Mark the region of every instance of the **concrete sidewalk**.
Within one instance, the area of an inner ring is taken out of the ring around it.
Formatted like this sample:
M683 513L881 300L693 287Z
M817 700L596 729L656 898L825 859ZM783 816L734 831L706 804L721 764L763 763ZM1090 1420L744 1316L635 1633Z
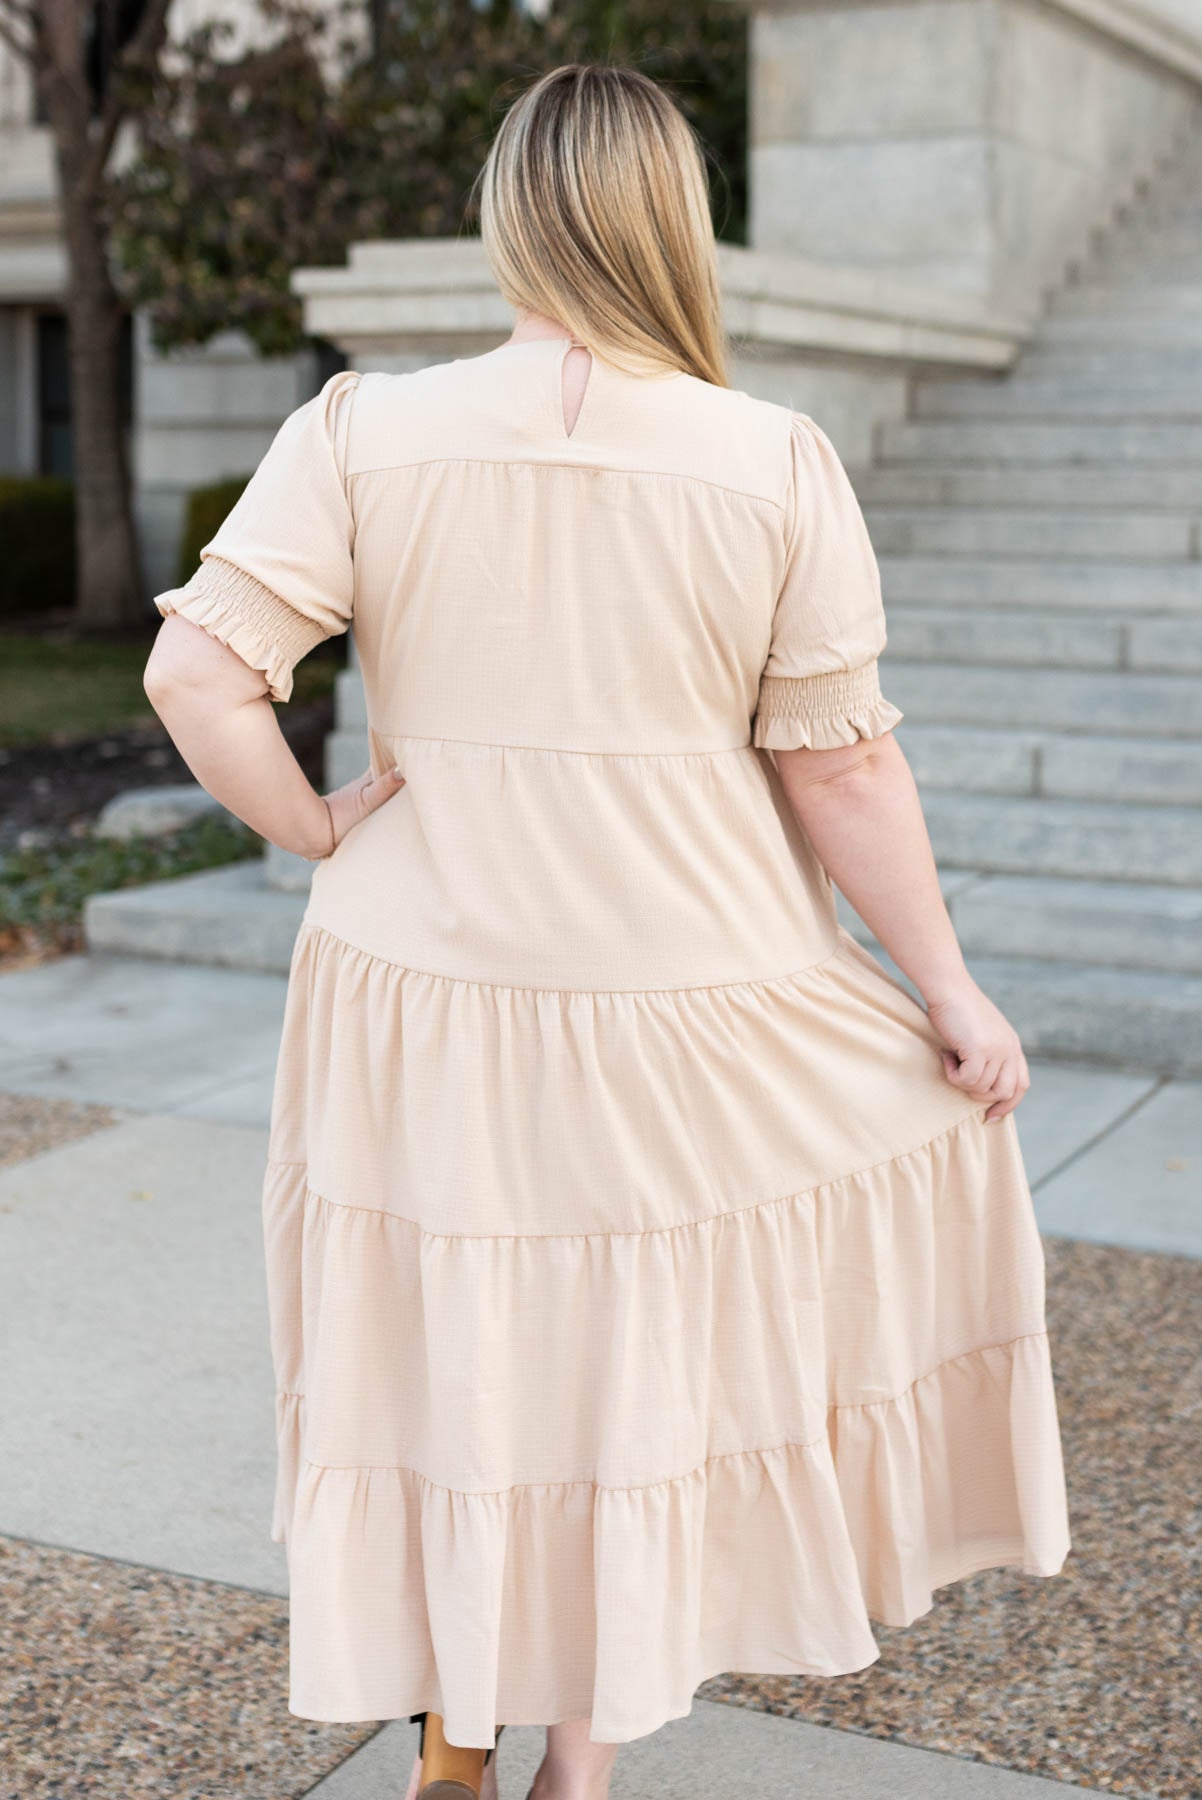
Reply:
M0 1301L8 1395L0 1425L0 1533L272 1595L286 1592L283 1551L266 1537L273 1479L272 1393L262 1276L259 1189L285 978L135 959L75 956L0 977L0 1092L114 1107L113 1124L28 1157L0 1172ZM1019 1116L1041 1226L1050 1234L1179 1255L1202 1257L1202 1088L1196 1083L1042 1066ZM1071 1788L987 1764L698 1698L691 1715L620 1754L614 1800L756 1794L775 1800L801 1796L995 1796L1017 1800ZM392 1800L402 1792L417 1732L402 1722L387 1726L307 1790L337 1800ZM499 1761L506 1796L523 1796L540 1753L538 1731L510 1728Z

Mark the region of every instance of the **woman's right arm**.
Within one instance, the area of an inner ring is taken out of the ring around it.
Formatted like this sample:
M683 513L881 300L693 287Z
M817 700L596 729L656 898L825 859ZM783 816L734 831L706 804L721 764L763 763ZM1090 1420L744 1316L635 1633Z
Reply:
M826 870L890 956L921 993L933 1025L948 1047L943 1058L949 1082L990 1106L986 1119L998 1119L1013 1111L1030 1086L1029 1070L1016 1031L969 975L941 891L915 781L900 746L891 732L833 749L778 749L773 752L788 802Z

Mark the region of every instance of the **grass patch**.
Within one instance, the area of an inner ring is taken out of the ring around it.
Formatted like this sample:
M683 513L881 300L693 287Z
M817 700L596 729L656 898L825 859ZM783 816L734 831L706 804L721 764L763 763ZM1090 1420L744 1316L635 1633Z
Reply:
M0 746L9 747L38 742L66 743L131 726L159 724L141 683L152 639L118 640L59 638L33 634L7 633L0 637ZM317 646L295 669L292 706L320 698L331 692L336 675L345 664L345 638L341 636Z
M25 956L83 949L82 922L85 901L91 895L217 867L263 854L265 840L238 821L216 814L197 819L171 833L120 840L89 836L8 852L0 863L0 954Z
M158 722L142 686L142 674L149 652L149 642L62 640L33 635L5 634L0 640L0 745L8 747L40 741L64 742L128 726Z

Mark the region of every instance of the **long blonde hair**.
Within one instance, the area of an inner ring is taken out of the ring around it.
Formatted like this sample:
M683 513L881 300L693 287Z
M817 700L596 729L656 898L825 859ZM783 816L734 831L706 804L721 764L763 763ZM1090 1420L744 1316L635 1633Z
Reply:
M682 369L716 385L729 386L715 245L703 155L693 128L662 87L633 69L594 63L572 63L546 72L512 104L500 126L473 187L469 204L478 203L484 252L507 303L550 316L611 363L640 374Z

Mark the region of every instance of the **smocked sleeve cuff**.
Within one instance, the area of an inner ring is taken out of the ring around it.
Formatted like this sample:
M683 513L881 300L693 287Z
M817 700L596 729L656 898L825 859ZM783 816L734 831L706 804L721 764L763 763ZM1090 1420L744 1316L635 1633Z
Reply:
M325 636L320 627L247 572L215 555L205 558L185 585L157 595L153 604L164 617L175 611L204 629L239 655L249 666L265 673L271 699L282 702L291 698L294 665Z
M880 690L878 664L875 660L857 669L820 673L800 678L764 676L761 681L753 731L753 745L767 749L832 749L886 734L903 718L901 711L884 698Z

